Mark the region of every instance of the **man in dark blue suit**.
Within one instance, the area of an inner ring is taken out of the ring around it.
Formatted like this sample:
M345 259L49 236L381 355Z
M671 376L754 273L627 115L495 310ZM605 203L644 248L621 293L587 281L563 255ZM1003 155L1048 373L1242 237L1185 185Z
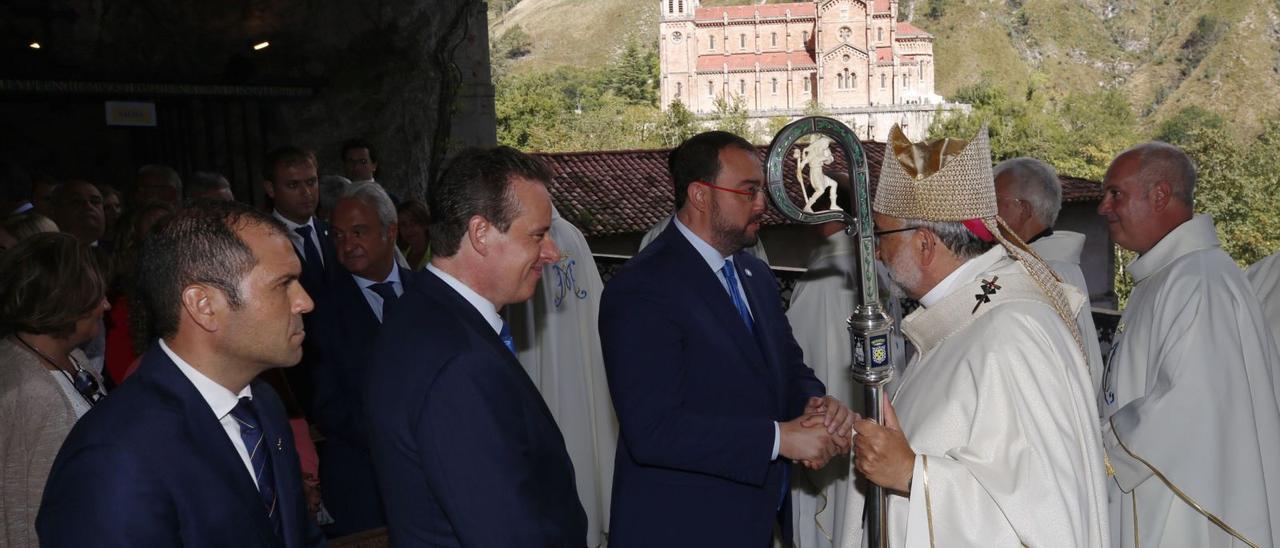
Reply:
M307 514L297 456L281 401L267 384L253 380L266 369L289 366L299 361L304 333L301 317L313 304L299 283L300 265L279 222L239 203L202 201L177 213L150 234L139 259L139 293L160 342L145 355L137 373L77 423L55 459L36 523L42 547L222 546L299 547L323 545L323 537Z
M377 479L384 498L393 546L544 547L580 547L585 545L587 521L576 491L573 468L562 436L546 404L516 358L510 332L499 314L499 308L531 298L544 266L559 259L559 251L547 233L551 222L551 206L546 184L551 175L539 161L508 147L461 152L442 179L428 189L433 260L414 288L408 289L382 326L367 386L368 428Z
M365 182L348 187L333 209L331 218L333 238L341 271L331 282L328 301L312 315L311 325L314 353L308 356L315 390L310 417L325 439L320 448L320 476L323 500L336 522L325 530L331 536L340 536L384 526L386 521L375 479L364 420L364 385L374 346L383 322L403 294L416 286L415 273L396 265L394 252L397 233L397 211L387 193L377 183Z
M290 145L285 145L269 151L264 160L264 192L272 199L273 207L272 216L285 225L287 235L302 266L300 280L304 288L317 304L317 308L323 309L328 296L330 279L335 278L338 270L335 251L330 235L330 225L315 216L319 201L319 188L315 153ZM314 390L311 374L311 348L315 341L314 337L307 344L307 350L301 363L285 371L285 377L299 405L304 409L311 409ZM311 317L306 317L307 328L312 330Z
M676 189L677 213L670 227L618 272L604 290L599 323L610 389L622 431L615 466L609 546L613 547L690 546L767 546L777 524L790 545L789 468L791 459L817 469L838 452L849 450L853 413L826 393L823 385L806 365L781 307L776 281L767 265L741 249L755 244L765 204L763 174L758 152L749 142L723 131L696 135L671 152L669 162Z

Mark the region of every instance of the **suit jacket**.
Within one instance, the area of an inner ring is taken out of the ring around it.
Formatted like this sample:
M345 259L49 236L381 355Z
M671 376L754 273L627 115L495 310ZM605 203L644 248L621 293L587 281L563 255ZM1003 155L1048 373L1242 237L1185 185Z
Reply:
M306 510L297 455L282 404L266 383L253 381L254 402L271 456L283 527L283 540L275 534L256 487L227 433L197 390L157 344L145 354L137 373L76 423L54 462L36 524L42 547L218 546L263 547L323 546L323 537Z
M304 325L308 333L314 333L316 329L314 319L318 311L327 307L331 297L331 287L342 277L349 277L346 271L337 260L335 247L330 236L331 226L317 217L313 219L317 237L321 244L319 251L322 256L324 265L309 264L297 247L292 247L303 266L299 281L315 303L314 312L304 315ZM312 374L314 357L322 352L317 346L319 338L309 336L304 341L304 356L296 366L284 369L284 373L297 405L303 410L312 410L315 389ZM291 416L296 416L299 410L290 408ZM292 407L294 402L285 402Z
M483 316L465 299L430 271L422 273L416 286L405 293L384 324L376 346L366 392L370 446L387 513L391 543L395 546L541 547L581 547L585 545L587 521L576 491L573 468L560 431L532 381Z
M754 319L754 332L743 322L717 275L673 224L620 270L606 286L602 301L600 327L607 375L622 434L615 463L609 546L765 546L771 537L775 517L781 521L785 535L790 536L790 510L784 490L786 459L771 460L775 423L797 418L809 397L825 394L825 388L806 365L781 306L777 282L766 264L743 251L732 256Z
M308 412L312 422L326 438L320 452L320 476L324 502L336 521L328 531L336 536L384 526L386 522L369 452L364 417L364 386L376 338L382 326L352 275L344 270L333 279L326 307L315 310L310 337L314 337L316 353L309 361L314 389L312 407ZM417 284L417 274L400 267L400 280L406 294Z

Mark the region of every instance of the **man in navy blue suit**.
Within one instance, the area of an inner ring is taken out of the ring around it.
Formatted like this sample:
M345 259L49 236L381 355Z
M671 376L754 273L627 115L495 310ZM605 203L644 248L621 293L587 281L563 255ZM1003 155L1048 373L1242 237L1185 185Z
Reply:
M840 451L848 452L853 414L830 395L803 360L781 306L777 283L768 266L741 249L755 244L765 205L763 172L757 148L741 138L725 132L708 132L692 137L670 153L669 163L676 190L677 213L669 228L620 270L605 288L599 320L608 381L622 432L615 466L609 546L613 547L688 546L767 546L776 526L790 545L789 467L792 460L818 469Z
M506 305L530 299L544 266L559 259L559 251L548 235L551 219L547 168L537 160L508 147L461 152L441 180L428 188L433 259L415 288L408 289L384 323L375 350L366 395L370 444L389 522L390 540L394 546L538 547L583 547L588 522L576 492L573 468L560 432L539 392L516 359L513 340L498 311Z
M324 308L328 293L329 281L338 270L334 247L330 235L330 225L315 215L319 202L319 186L315 153L290 145L284 145L269 151L264 160L264 192L272 199L273 207L272 216L285 225L286 232L302 265L300 280L305 290L317 302L317 308ZM311 377L311 347L315 342L314 338L307 343L307 351L298 366L286 370L285 376L298 404L304 409L311 409L314 389ZM307 316L306 321L309 330L311 318Z
M289 366L299 361L304 333L301 316L312 309L312 302L299 283L300 266L281 224L240 203L202 201L172 216L149 235L139 259L139 292L159 343L145 354L136 374L76 423L55 460L36 522L42 547L226 546L298 547L323 545L323 537L306 512L297 453L282 405L272 388L254 378L268 369Z
M383 322L403 294L415 286L415 273L396 265L394 252L397 233L397 211L387 193L377 183L365 182L348 187L333 209L331 218L333 238L341 271L331 282L329 300L314 313L311 321L314 355L309 355L315 392L310 417L325 439L320 448L320 475L323 501L336 522L325 530L331 536L340 536L384 526L386 521L377 487L365 429L363 388L374 345Z

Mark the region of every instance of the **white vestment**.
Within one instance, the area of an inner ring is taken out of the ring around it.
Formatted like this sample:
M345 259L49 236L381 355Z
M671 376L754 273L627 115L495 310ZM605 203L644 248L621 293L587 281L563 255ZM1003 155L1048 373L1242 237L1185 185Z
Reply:
M1265 317L1275 341L1280 345L1280 253L1276 253L1263 259L1248 268L1246 274L1258 297Z
M648 231L642 239L638 251L643 249L663 232L670 224L672 216L667 216L666 218L655 225ZM743 249L767 264L769 263L767 255L762 241L757 241L756 245Z
M892 403L916 457L909 497L889 494L887 535L893 547L1005 546L1104 547L1107 542L1105 470L1098 422L1085 360L1071 332L1023 266L1009 258L999 245L952 273L966 273L946 296L904 318L903 331L919 352L907 368ZM863 544L860 520L865 501L861 493L850 489L844 526L857 529L846 534L844 548L857 548ZM1084 305L1084 295L1063 284L1073 309Z
M1280 532L1280 410L1277 403L1277 351L1253 290L1239 268L1221 248L1210 216L1198 215L1169 232L1155 246L1128 266L1136 284L1123 313L1098 402L1103 420L1103 439L1115 477L1108 482L1114 542L1115 546L1184 547L1245 546L1227 528L1258 546L1274 546Z
M1086 302L1077 317L1077 324L1081 334L1093 389L1095 394L1100 387L1103 371L1103 362L1098 338L1088 298L1090 294L1080 264L1080 258L1085 242L1085 235L1074 232L1055 230L1051 235L1039 239L1029 245L1062 279L1066 283L1080 290L1086 296Z
M795 339L803 351L804 360L827 387L827 394L834 396L855 412L864 413L863 387L851 378L851 341L846 322L860 293L857 241L842 231L831 235L811 256L805 273L795 284L787 314ZM842 546L845 532L843 509L852 472L848 455L831 459L825 468L814 472L798 464L792 466L792 512L794 528L794 545L798 548ZM892 338L891 355L899 373L904 359L902 337L896 330L902 318L901 307L897 298L891 298L886 276L880 276L881 302L895 322L895 334Z
M574 468L579 497L588 518L588 547L603 546L608 528L615 450L618 436L618 427L607 385L597 324L603 283L585 239L579 230L554 211L549 235L561 250L562 260L543 268L543 276L533 297L525 303L510 306L507 314L520 361L541 393L560 429Z

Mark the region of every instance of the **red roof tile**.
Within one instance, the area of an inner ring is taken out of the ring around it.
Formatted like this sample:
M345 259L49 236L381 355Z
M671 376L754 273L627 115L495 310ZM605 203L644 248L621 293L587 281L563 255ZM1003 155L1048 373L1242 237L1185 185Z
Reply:
M669 149L558 153L534 153L550 166L554 174L549 189L554 203L563 216L575 223L588 237L644 233L674 210L673 186L667 167ZM1063 176L1063 202L1086 202L1101 200L1101 184L1087 180ZM885 144L868 141L862 143L867 156L871 190L874 195ZM785 183L794 201L801 203L798 186L794 178L795 160L789 155L784 164ZM768 226L790 223L770 205L767 209L764 224ZM826 169L830 172L841 172L847 169L843 154L836 154L836 161ZM767 153L767 146L760 148L761 160Z
M931 36L930 34L908 22L898 22L896 28L897 35L901 37L918 36Z
M892 48L888 46L876 48L876 58L877 62L891 62L893 58Z
M753 54L714 55L702 55L698 57L696 71L701 72L715 72L724 70L726 63L729 70L754 69L758 62L761 69L776 68L786 68L789 61L793 67L816 66L815 60L812 55L806 51L787 52Z
M813 2L798 3L730 6L716 7L698 7L695 13L695 21L723 20L726 14L730 20L745 19L755 19L757 12L761 18L785 17L789 9L791 17L810 16L816 15L816 8Z
M874 0L872 10L873 13L879 13L886 12L890 11L890 4L889 0Z

